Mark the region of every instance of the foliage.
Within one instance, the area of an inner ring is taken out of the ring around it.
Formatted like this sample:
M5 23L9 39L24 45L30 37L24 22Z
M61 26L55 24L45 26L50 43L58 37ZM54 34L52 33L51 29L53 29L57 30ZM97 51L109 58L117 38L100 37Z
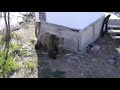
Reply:
M36 67L36 64L33 62L27 60L27 61L24 62L24 67L29 70L34 71Z
M38 40L34 37L33 36L30 40L31 45L32 44L35 44L37 41Z
M12 49L11 54L15 56L15 55L22 56L26 55L26 52L22 50L23 46L18 44L19 45L14 45L10 48Z
M5 43L5 35L2 35L0 39L0 45L2 45L2 47ZM10 33L10 38L12 39L14 37L14 33Z
M17 62L13 61L14 59L14 57L9 54L8 53L8 58L4 67L5 67L5 71L4 74L5 72L5 77L7 77L13 72L19 69L20 67L20 66ZM2 69L5 58L5 53L6 52L2 51L0 53L0 75L2 75L3 70Z
M21 41L23 38L21 35L17 35L16 33L16 39Z
M26 52L22 50L23 46L24 45L18 44L16 44L12 42L9 43L9 48L8 57L6 61L6 64L4 65L2 64L4 63L6 54L5 51L2 51L3 46L4 48L5 40L5 35L2 35L0 39L0 47L1 45L0 51L1 49L0 54L0 76L2 76L3 72L2 67L3 69L3 65L4 67L4 71L5 77L7 77L11 74L17 70L19 70L20 66L21 68L20 64L17 63L15 59L15 58L17 59L19 59L15 57L17 56L15 55L18 55L20 57L26 54ZM10 34L11 40L14 38L15 34L13 33ZM18 35L17 40L21 40L22 38L21 39Z
M4 77L2 78L8 77L21 67L19 63L16 62L16 59L20 59L21 56L26 55L26 53L24 49L25 49L22 44L22 38L24 38L20 35L15 34L13 30L13 32L11 32L10 27L10 12L3 12L4 16L5 26L6 26L4 32L5 30L4 34L6 35L2 35L2 37L0 39L0 77ZM32 71L36 68L36 64L30 61L26 61L25 63L24 61L24 64L26 68L31 70ZM36 40L32 38L31 41L32 44L34 44ZM17 45L16 42L16 41L15 40L17 40ZM15 43L13 43L14 41L15 41Z

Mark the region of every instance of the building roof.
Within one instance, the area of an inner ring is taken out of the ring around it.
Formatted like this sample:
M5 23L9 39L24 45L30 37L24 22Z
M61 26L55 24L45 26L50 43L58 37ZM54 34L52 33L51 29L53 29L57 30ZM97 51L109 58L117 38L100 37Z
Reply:
M78 29L83 29L100 18L104 16L105 16L105 12L46 12L46 20L48 23L52 23L65 26Z

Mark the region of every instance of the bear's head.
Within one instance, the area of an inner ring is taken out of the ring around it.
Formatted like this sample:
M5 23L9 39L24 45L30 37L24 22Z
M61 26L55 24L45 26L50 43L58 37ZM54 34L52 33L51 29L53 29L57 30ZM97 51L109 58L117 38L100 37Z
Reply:
M58 37L57 38L57 44L59 49L63 48L64 40L64 38Z

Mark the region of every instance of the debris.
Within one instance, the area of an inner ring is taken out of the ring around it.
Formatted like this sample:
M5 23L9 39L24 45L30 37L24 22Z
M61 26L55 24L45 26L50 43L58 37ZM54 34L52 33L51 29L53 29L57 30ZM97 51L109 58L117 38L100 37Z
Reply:
M111 58L113 59L109 59L108 62L110 65L116 64L117 63L117 59L115 58Z
M81 75L82 76L84 76L83 72Z
M92 52L96 52L100 51L101 47L102 46L96 45L95 46L91 48L91 49Z
M70 54L63 55L65 56L69 56L73 54L74 53L70 53Z
M49 53L41 52L41 54L43 54L47 55Z
M79 61L81 59L79 57L75 56L70 56L66 61L70 63L74 63Z

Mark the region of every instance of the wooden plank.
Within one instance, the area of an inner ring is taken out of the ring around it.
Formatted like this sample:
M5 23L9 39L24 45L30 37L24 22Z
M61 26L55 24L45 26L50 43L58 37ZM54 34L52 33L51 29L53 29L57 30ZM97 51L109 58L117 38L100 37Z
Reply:
M120 28L120 25L108 25L108 28Z
M112 36L113 39L120 39L120 36Z
M120 33L120 30L109 29L108 32L109 33L117 33L115 34Z

